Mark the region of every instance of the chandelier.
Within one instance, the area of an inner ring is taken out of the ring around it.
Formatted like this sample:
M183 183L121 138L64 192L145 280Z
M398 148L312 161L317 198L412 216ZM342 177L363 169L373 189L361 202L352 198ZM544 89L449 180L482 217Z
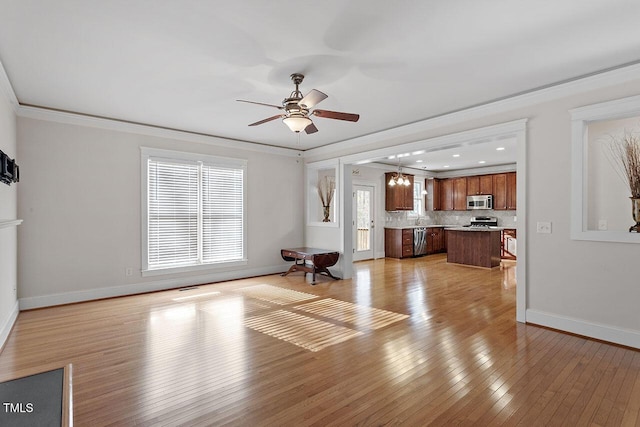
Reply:
M400 161L398 158L398 170L391 178L388 183L388 185L392 187L398 185L410 186L412 184L411 183L408 177L407 177L401 173Z

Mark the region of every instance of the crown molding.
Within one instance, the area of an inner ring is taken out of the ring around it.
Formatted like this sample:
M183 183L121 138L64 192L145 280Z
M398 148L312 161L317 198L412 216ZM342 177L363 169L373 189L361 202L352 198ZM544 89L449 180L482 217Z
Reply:
M43 108L39 107L18 105L17 112L19 117L94 128L138 134L169 139L206 144L221 147L294 157L302 157L302 151L293 149L243 141L178 130L164 128L143 124L126 122L117 120Z
M5 94L15 113L17 114L19 103L14 90L11 84L5 69L1 61L0 62L0 86Z
M337 151L354 150L360 150L368 144L378 143L387 140L409 139L417 137L422 133L443 127L459 124L473 120L559 99L589 91L596 90L636 80L640 74L640 62L588 75L503 98L483 104L404 125L320 147L309 149L304 152L304 157L329 156ZM404 143L412 142L408 140Z

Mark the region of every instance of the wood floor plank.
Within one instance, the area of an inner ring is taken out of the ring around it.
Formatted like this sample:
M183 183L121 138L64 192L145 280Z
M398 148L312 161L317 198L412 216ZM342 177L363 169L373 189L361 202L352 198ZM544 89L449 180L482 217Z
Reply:
M74 420L76 425L168 426L249 425L260 426L433 425L609 425L640 426L640 351L515 322L514 262L502 269L482 270L447 264L443 255L411 259L384 259L354 263L354 279L335 281L320 277L316 286L310 286L301 275L266 276L132 296L21 312L0 357L0 379L22 371L56 363L74 365Z

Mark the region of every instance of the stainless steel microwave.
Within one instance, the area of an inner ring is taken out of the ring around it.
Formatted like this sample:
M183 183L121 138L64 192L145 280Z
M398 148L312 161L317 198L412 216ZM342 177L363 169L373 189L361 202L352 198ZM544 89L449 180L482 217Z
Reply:
M493 209L493 195L474 195L472 196L467 196L467 210L484 209Z

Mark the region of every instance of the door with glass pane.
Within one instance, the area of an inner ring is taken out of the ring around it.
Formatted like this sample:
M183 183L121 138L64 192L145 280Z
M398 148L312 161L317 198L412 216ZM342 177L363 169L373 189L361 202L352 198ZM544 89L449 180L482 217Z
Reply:
M374 228L374 187L365 185L353 185L354 206L353 210L354 214L353 223L355 232L354 237L354 253L353 260L356 261L373 258Z

